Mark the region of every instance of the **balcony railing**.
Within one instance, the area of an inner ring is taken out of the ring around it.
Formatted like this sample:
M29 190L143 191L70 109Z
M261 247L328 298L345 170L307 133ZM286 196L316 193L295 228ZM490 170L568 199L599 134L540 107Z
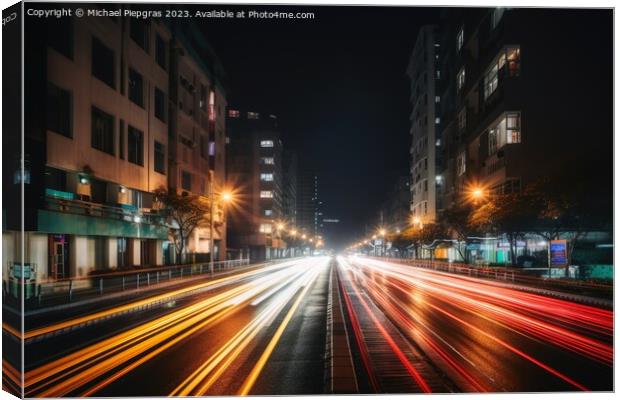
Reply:
M141 223L161 225L165 225L165 217L158 210L152 210L144 212L134 206L126 205L113 206L109 205L73 199L64 192L46 190L45 203L45 208L48 210L66 213L119 220L136 223Z

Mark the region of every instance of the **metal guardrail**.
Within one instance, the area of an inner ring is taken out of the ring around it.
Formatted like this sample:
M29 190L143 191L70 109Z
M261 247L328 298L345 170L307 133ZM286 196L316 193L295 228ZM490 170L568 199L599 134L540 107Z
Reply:
M54 300L62 302L73 302L77 296L100 296L111 293L135 291L165 282L226 271L243 266L249 265L249 259L244 259L220 261L213 263L213 272L209 262L161 267L148 268L130 271L121 271L55 280L50 280L37 283L35 299L39 305L45 300Z

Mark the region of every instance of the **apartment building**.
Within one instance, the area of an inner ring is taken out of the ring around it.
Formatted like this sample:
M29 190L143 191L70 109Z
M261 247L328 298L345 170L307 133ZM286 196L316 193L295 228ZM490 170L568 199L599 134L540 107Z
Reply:
M97 271L138 266L154 266L176 261L165 256L170 252L167 222L154 201L153 191L160 188L176 187L183 171L224 180L224 123L204 116L222 114L225 104L224 93L199 56L203 49L193 50L191 41L174 27L155 20L113 17L105 18L28 19L26 27L25 74L30 78L25 82L24 175L19 174L19 150L4 162L5 170L3 178L6 184L3 235L3 271L21 263L21 228L24 232L24 262L38 282L86 276ZM211 103L193 116L179 116L176 92L182 80L178 71L195 83L194 103L200 108L202 83L207 87ZM210 134L212 159L207 157L203 164L195 163L180 150L178 143L185 134L192 139ZM20 209L22 182L25 220L22 226L18 213L10 211ZM4 143L11 148L20 149L12 134ZM200 179L192 176L192 184L201 189ZM213 128L198 130L198 124ZM202 249L195 245L190 251L198 252Z
M285 195L283 175L283 146L278 125L277 116L268 113L229 108L227 117L228 123L227 127L228 143L226 148L227 156L227 180L237 188L238 207L229 211L229 227L228 231L230 247L249 255L250 260L257 261L278 258L285 256L286 244L283 239L284 232L277 228L286 221L284 202Z
M410 59L407 71L411 84L410 88L412 109L410 116L411 126L410 132L412 139L410 150L411 158L410 171L411 175L410 196L412 220L418 223L433 222L442 206L441 199L441 191L444 181L441 172L441 138L437 133L442 120L436 111L441 101L441 96L436 89L437 83L441 77L439 67L439 60L440 46L437 35L437 26L429 25L420 28Z

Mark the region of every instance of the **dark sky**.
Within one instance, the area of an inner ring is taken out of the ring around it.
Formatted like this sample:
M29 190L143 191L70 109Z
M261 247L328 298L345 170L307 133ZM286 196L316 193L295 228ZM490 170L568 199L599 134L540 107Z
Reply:
M408 7L316 7L232 6L214 7L214 9L243 10L277 10L312 11L316 15L314 20L207 19L202 26L208 40L222 61L227 73L229 103L272 113L278 115L285 145L296 151L302 163L318 170L320 197L325 217L341 219L337 230L342 238L328 237L332 246L345 245L363 233L365 223L369 223L375 215L393 176L408 173L410 137L409 132L409 82L404 72L420 25L438 22L439 11L435 9Z

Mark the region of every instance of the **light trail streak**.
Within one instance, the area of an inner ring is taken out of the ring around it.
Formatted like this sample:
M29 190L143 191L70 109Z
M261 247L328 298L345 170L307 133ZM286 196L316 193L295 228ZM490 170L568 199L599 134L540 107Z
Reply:
M319 270L315 270L313 274L309 275L303 285L303 289L291 307L270 341L266 348L248 376L245 380L242 386L238 392L239 395L244 396L248 394L254 385L272 353L277 345L284 331L291 320L296 310L310 288L312 283L316 278L318 276Z
M449 354L453 353L468 363L473 363L437 333L428 317L432 315L435 322L441 315L458 324L453 327L468 336L470 332L485 338L576 388L582 390L589 390L586 386L490 332L476 321L480 319L531 340L577 354L607 366L613 366L613 346L599 339L611 341L613 334L613 312L525 292L503 285L482 280L375 260L355 257L351 264L344 260L339 260L341 264L365 289L398 326L410 335L412 339L431 349L452 370L452 374L465 381L476 391L489 390L469 372L469 368ZM444 303L466 313L461 317L441 306L437 302ZM492 387L495 380L488 375ZM461 331L460 325L466 329ZM587 332L595 337L587 336Z
M205 393L214 382L270 323L301 287L306 292L310 286L309 277L316 278L319 270L313 267L313 262L306 260L298 260L263 269L259 273L270 272L253 280L227 289L220 293L108 338L34 369L26 373L26 394L30 397L58 397L77 393L84 397L93 395L113 382L199 332L229 317L244 307L250 307L257 298L270 303L261 312L218 350L173 392L184 395L195 392ZM207 381L202 382L211 371L215 371ZM253 274L243 276L257 276Z
M398 347L393 339L382 325L370 307L353 281L351 281L351 285L358 299L383 337L384 337L391 349L404 367L424 393L431 393L432 391L430 387L419 373L407 358L403 351Z
M261 274L288 267L294 264L295 261L288 261L237 274L224 277L164 293L159 295L152 296L144 299L108 309L46 326L30 330L24 333L23 339L28 340L40 336L67 329L95 320L118 314L153 303L211 287L215 288L227 284L231 284ZM14 329L9 325L3 323L3 329L21 339L21 333Z

